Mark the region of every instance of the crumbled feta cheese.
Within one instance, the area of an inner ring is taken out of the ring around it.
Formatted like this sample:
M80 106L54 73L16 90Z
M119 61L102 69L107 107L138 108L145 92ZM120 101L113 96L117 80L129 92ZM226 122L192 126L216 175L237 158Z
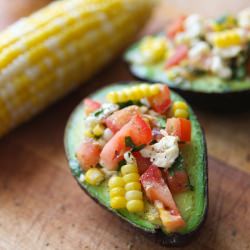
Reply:
M241 45L237 46L232 46L224 48L216 48L216 46L213 50L213 52L214 54L226 59L228 58L232 58L238 56L238 55L243 48L243 46L239 46Z
M106 141L108 141L112 138L113 134L113 132L108 128L107 127L104 131L103 135L103 139Z
M202 17L196 14L194 14L187 17L184 23L184 25L186 32L187 37L192 38L194 38L200 36L204 31L204 20L201 18Z
M110 115L114 112L119 109L119 106L115 104L105 103L104 103L99 110L101 110L103 111L99 113L101 114L95 115L95 113L91 113L85 120L85 122L86 128L90 128L93 127L101 121L108 117Z
M197 43L189 50L188 55L188 56L191 60L196 62L201 60L203 57L203 56L207 55L210 51L210 49L208 43L203 41L201 41Z
M222 58L218 56L214 56L212 59L211 67L211 71L219 76L219 77L224 78L230 78L232 74L232 70L224 64Z
M248 29L250 28L250 8L246 9L240 12L237 19L238 19L238 23L240 27Z
M136 163L136 159L135 158L130 151L126 152L124 154L124 159L126 160L127 164L132 164Z
M164 134L164 136L159 142L152 145L149 145L140 151L143 157L150 158L150 161L155 165L162 168L168 168L172 165L179 154L178 139L179 138L175 136L171 136Z

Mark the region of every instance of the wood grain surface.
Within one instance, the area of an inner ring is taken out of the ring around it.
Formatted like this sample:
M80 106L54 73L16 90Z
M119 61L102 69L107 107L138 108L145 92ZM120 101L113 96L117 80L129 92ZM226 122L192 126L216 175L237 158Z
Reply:
M72 249L99 249L103 250L124 249L142 250L155 249L164 249L149 240L128 225L101 208L82 192L70 174L64 154L63 143L63 137L65 125L70 112L81 99L99 87L115 81L132 79L121 59L116 61L88 83L44 112L28 123L18 128L0 141L0 250L53 249L63 250ZM206 133L208 145L209 159L209 196L210 202L208 218L197 239L183 249L198 250L245 250L250 249L250 151L249 147L250 135L250 113L238 114L216 114L202 110L195 109ZM0 0L0 27L4 27L18 17L25 15L49 1L43 0L14 0L10 1ZM157 9L152 19L144 32L149 33L159 29L171 17L186 10L179 4L185 1L169 1ZM196 12L199 1L191 0L192 5L184 4L190 12L193 6ZM244 2L230 1L230 9L236 8ZM214 14L207 9L204 13L210 15Z

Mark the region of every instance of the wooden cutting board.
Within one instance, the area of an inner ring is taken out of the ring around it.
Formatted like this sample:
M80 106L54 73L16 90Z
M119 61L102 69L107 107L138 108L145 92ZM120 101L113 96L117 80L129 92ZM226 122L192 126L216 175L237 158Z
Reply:
M128 225L101 208L82 192L70 174L64 154L63 139L65 124L70 113L78 102L84 97L100 86L120 80L127 80L131 78L122 60L118 59L90 82L56 104L38 116L30 122L17 129L0 141L0 250L53 249L63 250L72 249L102 249L106 250L123 249L145 250L150 249L165 249L148 240ZM229 115L221 114L215 114L196 109L207 136L209 156L209 196L210 200L208 218L197 239L184 249L196 250L200 249L209 250L245 250L250 248L250 151L249 147L250 135L250 113ZM0 13L6 13L0 16L0 27L4 26L23 14L41 6L49 1L14 0L10 1L0 0ZM174 16L184 10L168 4L160 5L144 33L152 32L163 26L170 16ZM23 10L19 11L18 7L22 6ZM25 6L25 2L33 5ZM237 6L237 2L231 3ZM7 9L11 15L7 15ZM195 0L190 1L195 4Z

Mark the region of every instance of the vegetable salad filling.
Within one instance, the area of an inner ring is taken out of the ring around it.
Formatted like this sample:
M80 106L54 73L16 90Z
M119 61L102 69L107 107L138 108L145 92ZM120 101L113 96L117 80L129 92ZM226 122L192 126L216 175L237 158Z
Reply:
M130 49L126 55L126 60L132 64L132 71L136 71L139 76L153 80L160 81L169 81L173 84L178 85L183 85L183 88L192 88L191 84L195 84L194 80L198 77L206 76L210 76L211 85L222 85L222 83L229 83L229 80L236 81L248 79L248 83L244 82L241 84L250 88L250 81L249 77L250 71L250 9L245 9L236 16L228 15L222 16L216 19L208 19L195 14L187 16L182 16L175 20L168 26L165 34L161 34L154 36L146 36L135 46ZM199 88L203 85L199 83ZM226 85L223 89L227 89Z
M83 140L76 153L77 158L84 172L80 179L89 185L97 186L105 182L107 183L110 208L116 210L125 209L130 213L145 214L149 204L151 212L147 219L163 227L166 232L176 232L185 227L185 222L173 197L174 194L190 191L191 187L188 175L185 166L185 160L181 153L181 148L184 143L189 143L191 139L191 123L189 119L189 108L184 101L171 101L170 92L167 86L162 84L138 84L138 85L111 92L106 95L107 103L101 103L88 98L84 100L84 109L85 115L84 126L85 130Z

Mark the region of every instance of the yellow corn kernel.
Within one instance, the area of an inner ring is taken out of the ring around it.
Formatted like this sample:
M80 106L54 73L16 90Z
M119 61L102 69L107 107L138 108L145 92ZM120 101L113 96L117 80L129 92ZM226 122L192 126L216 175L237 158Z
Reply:
M126 207L126 203L127 203L125 198L121 196L119 196L111 198L110 202L110 206L114 209L119 209L124 208Z
M104 132L104 128L105 129L103 125L99 124L98 124L93 128L92 133L96 136L102 136Z
M127 183L134 182L138 182L140 177L138 173L132 173L128 174L124 176L123 177L124 182Z
M116 188L112 188L110 191L110 196L111 198L119 196L124 197L125 195L125 189L121 187L114 187Z
M216 47L222 48L232 46L240 45L242 41L240 40L242 40L240 34L236 31L238 30L225 30L227 31L223 31L215 33L213 37L213 42Z
M141 186L140 182L130 182L125 185L125 189L126 191L137 190L141 190Z
M155 85L151 85L150 88L150 92L152 96L157 95L160 91L160 85L158 84L153 84Z
M138 190L130 190L132 191L127 191L125 195L126 200L128 201L135 200L142 200L142 192Z
M106 99L107 97L107 100L113 103L115 103L119 102L118 97L118 93L114 91L108 93Z
M189 116L188 111L187 111L183 109L176 109L174 112L174 117L181 118L188 118Z
M127 210L130 212L140 212L144 211L144 204L142 200L130 200L132 201L128 201L126 205Z
M181 101L175 101L173 105L173 111L174 111L178 109L188 110L188 106L185 102Z
M146 84L141 84L139 87L143 95L143 97L147 97L150 96L151 92L150 94L150 86Z
M88 129L89 130L84 130L84 136L91 138L93 138L94 137L91 131Z
M125 102L129 100L129 95L128 97L127 93L122 90L123 91L121 91L117 93L119 102L122 102L120 103Z
M123 166L122 165L121 172L123 176L130 173L138 173L138 170L136 165L132 164L128 164Z
M95 185L99 185L105 178L104 174L100 169L96 168L91 168L88 170L87 171L85 175L85 180L88 184Z
M122 177L116 176L112 176L109 180L108 184L109 188L122 187L124 187L125 183Z

